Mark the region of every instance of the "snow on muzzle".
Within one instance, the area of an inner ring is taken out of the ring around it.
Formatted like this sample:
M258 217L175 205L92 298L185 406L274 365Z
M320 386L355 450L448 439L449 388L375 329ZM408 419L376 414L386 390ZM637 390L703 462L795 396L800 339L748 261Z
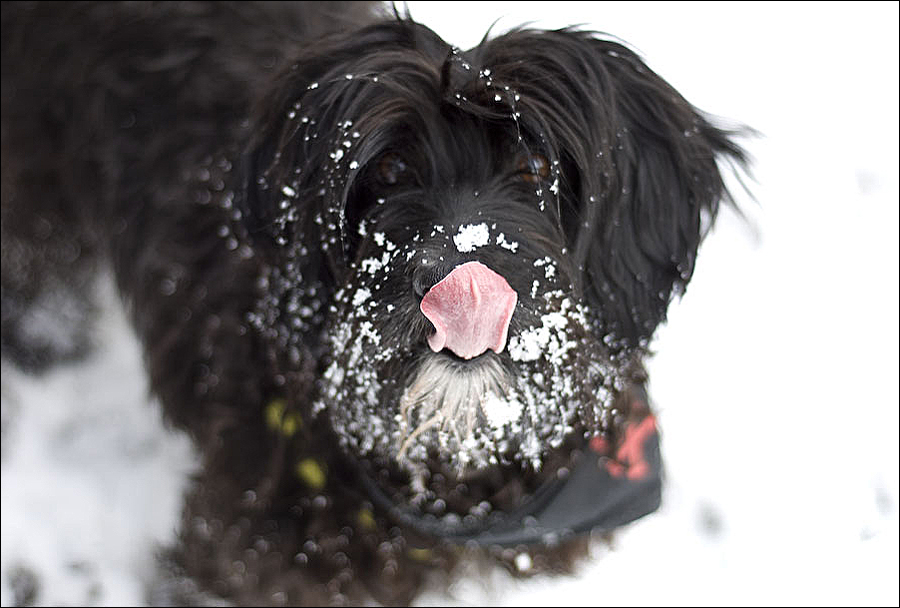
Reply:
M435 332L428 339L429 346L435 353L447 348L462 359L468 360L480 355L490 349L498 353L502 351L506 342L510 321L517 302L517 294L502 276L479 262L471 261L458 266L426 293L420 304L420 310L434 326Z

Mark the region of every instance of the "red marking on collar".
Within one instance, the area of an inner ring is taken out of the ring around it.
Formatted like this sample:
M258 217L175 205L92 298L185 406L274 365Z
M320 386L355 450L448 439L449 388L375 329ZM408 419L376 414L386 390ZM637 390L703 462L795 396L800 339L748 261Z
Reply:
M631 424L626 427L624 440L617 450L615 460L607 460L606 465L607 471L616 478L624 475L630 480L643 479L650 471L650 467L644 456L643 447L647 438L656 431L655 417L650 415L637 424Z
M609 450L609 443L603 436L597 435L590 439L589 446L591 450L602 456L608 455Z

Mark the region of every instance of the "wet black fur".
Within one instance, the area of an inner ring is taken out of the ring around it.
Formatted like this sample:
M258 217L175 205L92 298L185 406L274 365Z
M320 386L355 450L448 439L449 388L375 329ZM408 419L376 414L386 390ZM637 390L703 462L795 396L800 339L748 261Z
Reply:
M509 335L535 325L543 304L530 294L537 261L549 256L560 271L548 284L585 305L590 317L581 332L589 360L603 357L619 374L610 385L619 417L584 422L587 431L615 434L625 418L629 386L644 381L641 359L673 296L683 291L693 272L697 249L726 193L718 163L745 163L732 134L715 127L626 47L588 32L515 30L464 52L453 49L426 28L405 18L376 18L368 8L204 3L4 3L2 21L3 353L34 369L84 350L85 330L60 347L24 332L23 316L61 290L87 303L95 267L109 261L145 352L152 387L172 424L192 434L204 466L186 502L181 537L170 563L187 578L170 592L177 601L197 601L207 591L241 603L356 601L370 595L385 603L410 602L430 573L449 570L464 551L408 534L372 508L326 416L312 416L313 403L322 400L322 375L337 356L330 338L338 322L351 316L347 290L366 283L359 264L380 250L371 236L378 231L402 248L437 222L449 232L487 216L521 243L516 256L496 245L465 256L438 235L377 279L395 314L371 317L387 343L408 349L407 359L395 361L399 376L422 356L429 325L416 308L422 293L459 263L478 258L505 277L522 298ZM511 466L473 484L463 506L528 492L540 480ZM586 539L533 549L536 569L565 570ZM515 164L522 154L542 154L555 169L542 184L524 178ZM411 169L403 182L389 186L377 174L385 153L400 153ZM295 463L313 458L327 473L322 487L313 487L295 472ZM482 551L509 564L514 553L499 548ZM82 304L71 314L83 322L91 312ZM287 431L283 421L295 414L300 430Z

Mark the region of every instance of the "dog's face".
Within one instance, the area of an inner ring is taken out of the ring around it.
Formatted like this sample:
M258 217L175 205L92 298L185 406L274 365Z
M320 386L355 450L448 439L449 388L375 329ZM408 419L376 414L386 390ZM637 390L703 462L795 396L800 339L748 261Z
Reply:
M240 205L250 236L269 262L257 319L278 354L286 375L294 374L313 415L326 416L345 451L396 482L398 499L444 501L459 480L474 479L498 491L514 477L540 479L567 465L568 454L596 434L614 435L623 418L619 397L641 379L640 357L670 302L690 278L703 230L725 192L715 158L740 158L739 150L625 47L578 31L515 31L465 52L450 47L425 27L400 20L322 42L285 73L265 105L259 141L247 155L247 191Z

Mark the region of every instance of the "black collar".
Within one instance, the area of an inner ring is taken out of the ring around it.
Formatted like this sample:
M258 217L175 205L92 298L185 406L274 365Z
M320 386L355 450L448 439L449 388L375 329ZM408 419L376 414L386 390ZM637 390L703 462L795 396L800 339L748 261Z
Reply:
M457 544L476 543L480 545L513 546L523 544L552 544L572 535L594 531L607 531L633 521L656 510L661 503L662 468L658 434L654 417L649 414L642 419L626 425L624 439L615 454L608 455L603 441L592 442L577 464L566 477L548 481L513 511L505 513L495 512L475 522L434 517L394 503L375 481L363 474L362 481L374 505L387 513L398 524L425 536Z

